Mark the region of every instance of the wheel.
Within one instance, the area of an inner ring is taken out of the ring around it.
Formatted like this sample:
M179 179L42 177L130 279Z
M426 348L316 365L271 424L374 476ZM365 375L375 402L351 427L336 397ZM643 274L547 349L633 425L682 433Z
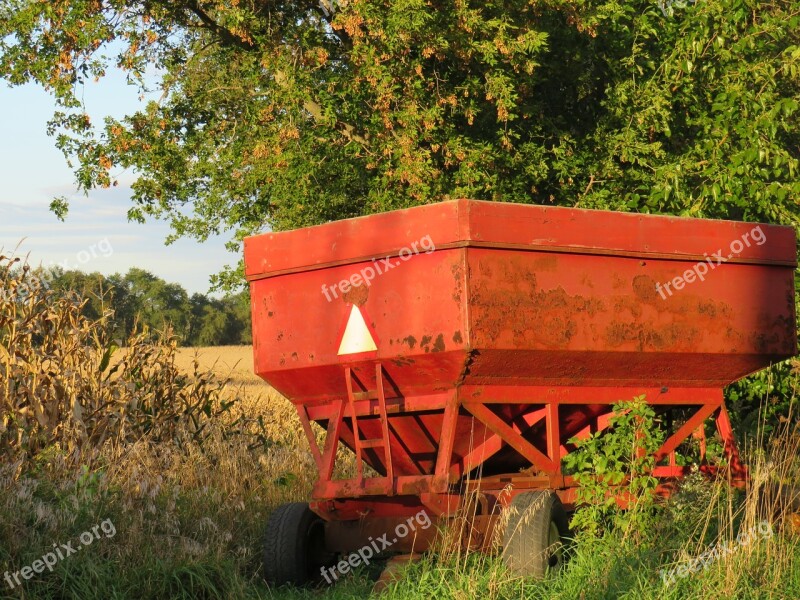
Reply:
M514 498L509 508L509 518L504 534L503 547L503 558L508 568L514 575L543 579L548 573L556 572L562 568L566 560L565 545L570 535L566 513L558 497L554 492L548 490L521 493Z
M321 575L320 569L329 563L332 556L325 549L324 521L311 511L307 503L296 502L282 505L273 512L269 519L264 536L263 557L265 579L270 583L276 585L290 584L300 586L319 579Z

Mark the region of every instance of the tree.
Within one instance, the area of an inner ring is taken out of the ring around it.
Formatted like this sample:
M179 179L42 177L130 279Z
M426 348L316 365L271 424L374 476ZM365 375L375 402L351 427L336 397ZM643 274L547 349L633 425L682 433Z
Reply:
M199 324L200 328L195 344L199 346L228 345L232 344L232 337L231 332L232 326L231 315L220 309L219 302L212 302L203 309L202 320Z
M154 329L162 329L167 326L171 326L178 337L184 339L189 331L189 323L191 311L188 293L178 284L168 283L145 270L132 267L121 281L126 289L127 314L136 316L139 320L141 325L146 325Z
M243 344L250 345L253 343L252 332L252 318L251 297L248 289L237 294L226 296L223 300L228 306L233 316L233 323L235 324L236 340L235 344Z
M231 231L233 250L243 236L268 228L283 229L455 197L538 203L798 224L800 142L800 18L797 1L707 0L693 4L674 1L507 0L500 2L417 0L271 0L139 0L7 0L0 16L0 74L14 85L35 81L52 91L61 107L50 125L58 145L75 163L78 183L84 189L115 184L111 168L122 167L137 172L130 218L158 217L170 220L175 236L190 235L202 240L214 232ZM158 68L162 97L134 115L95 128L81 108L82 82L102 75L113 62L143 86L145 69ZM63 217L67 203L59 198L52 206ZM229 273L222 283L239 281Z
M42 269L37 271L38 275L47 286L60 291L74 291L86 301L81 314L92 320L97 320L108 310L113 306L115 289L100 272L86 273L76 270L65 270L60 267L56 267L49 270Z

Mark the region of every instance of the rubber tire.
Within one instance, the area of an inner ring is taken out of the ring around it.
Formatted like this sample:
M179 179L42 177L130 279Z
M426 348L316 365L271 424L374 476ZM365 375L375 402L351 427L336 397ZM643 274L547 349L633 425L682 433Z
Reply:
M567 540L571 537L566 513L560 500L554 492L547 490L520 493L513 499L509 509L509 516L503 539L503 559L511 573L518 576L540 579L561 569L566 559Z
M324 547L324 521L317 515L311 511L307 503L295 502L281 505L270 515L264 536L263 547L263 555L264 577L267 582L277 586L287 584L301 586L313 581L318 581L321 575L320 568L327 563L327 554Z

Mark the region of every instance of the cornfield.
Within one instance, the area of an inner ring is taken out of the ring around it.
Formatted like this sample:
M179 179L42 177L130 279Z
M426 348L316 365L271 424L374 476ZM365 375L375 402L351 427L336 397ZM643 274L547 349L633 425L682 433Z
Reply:
M176 366L177 343L167 332L155 334L147 331L140 332L123 341L111 339L110 311L93 321L82 313L86 301L74 293L58 296L39 284L39 280L26 264L13 268L18 260L0 256L0 310L0 454L22 465L55 444L77 464L91 459L91 455L107 443L131 443L146 437L154 443L172 439L181 446L188 439L200 442L208 435L207 426L233 410L238 400L223 398L228 383L209 371L202 372L196 362L188 375ZM241 417L227 433L243 433L249 428Z

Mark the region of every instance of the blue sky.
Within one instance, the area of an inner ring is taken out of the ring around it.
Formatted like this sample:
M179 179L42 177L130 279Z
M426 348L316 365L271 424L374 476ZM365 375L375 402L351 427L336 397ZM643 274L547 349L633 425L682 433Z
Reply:
M46 125L55 108L54 100L41 89L31 85L12 89L0 80L0 172L2 179L0 190L0 246L6 254L16 248L16 254L28 254L31 265L49 266L55 264L108 274L127 271L132 266L143 268L171 282L181 283L190 293L209 291L209 275L218 272L225 264L235 264L239 258L224 248L225 238L214 238L202 243L186 238L166 247L163 242L169 232L168 224L153 220L144 225L127 222L126 212L131 205L129 185L134 175L122 174L118 188L94 191L87 197L77 192L72 173L62 155L46 132ZM106 115L119 117L134 111L140 103L137 88L127 85L123 75L112 72L97 84L87 85L84 96L87 111L94 123L101 123ZM53 197L62 195L70 198L70 212L65 222L58 221L48 208ZM114 252L105 251L110 246Z

